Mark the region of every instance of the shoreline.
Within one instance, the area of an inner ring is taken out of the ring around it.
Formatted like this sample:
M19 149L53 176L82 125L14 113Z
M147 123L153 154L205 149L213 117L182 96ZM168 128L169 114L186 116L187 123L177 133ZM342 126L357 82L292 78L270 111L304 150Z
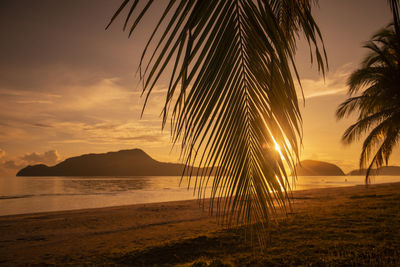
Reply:
M246 242L236 242L244 239L234 231L226 230L216 224L215 217L209 216L208 209L200 209L197 200L180 201L127 205L111 207L0 216L0 264L9 265L40 264L131 264L146 265L181 264L199 261L208 261L216 258L233 265L244 264L251 260L252 250ZM390 246L400 250L400 183L385 183L372 185L328 188L293 191L293 208L290 214L279 219L271 231L272 241L275 237L296 239L306 244L323 240L324 245L311 246L315 249L321 249L325 246L341 247L340 243L360 242L358 246L364 249L363 243L382 249L381 243L390 242ZM272 242L269 250L276 251L262 256L257 262L267 260L273 263L277 260L296 259L294 255L287 255L288 251L279 247L291 244L276 244ZM367 242L371 234L366 232L358 233L357 227L365 223L379 236L384 234L385 238L375 244ZM193 255L188 255L189 251L193 250L193 246L199 247ZM296 246L295 254L299 254L303 250ZM326 255L327 251L322 251L314 257ZM333 231L336 237L326 239ZM372 227L377 223L385 225L377 228ZM220 244L229 243L229 249ZM346 245L345 253L351 254ZM329 221L329 226L321 227ZM215 248L215 243L223 247ZM317 229L310 230L310 225ZM317 227L319 221L322 225ZM321 235L318 240L314 238Z
M75 211L97 209L120 207L149 204L160 204L173 202L186 201L198 201L195 197L191 199L185 198L181 200L160 201L148 202L137 201L137 203L123 204L118 203L117 205L113 204L106 204L103 206L96 206L90 205L93 207L85 207L61 208L59 207L47 209L45 208L41 210L30 212L22 211L16 212L18 213L3 212L3 214L0 214L0 218L2 217L9 216L28 215L32 215L44 213L63 212ZM334 188L338 188L360 186L366 186L364 185L357 184L345 185L339 185L335 184L326 186L327 185L317 185L317 187L311 188L304 188L304 185L298 183L299 188L294 188L291 192L295 192L309 190L316 190ZM370 184L372 185L391 184L396 183L400 183L396 175L396 180L388 180L383 182ZM0 199L0 201L4 200L5 201L9 200L20 199L20 197L16 196L10 196L6 199ZM191 189L186 192L192 192L193 190ZM313 176L305 176L308 178ZM34 197L36 195L31 195Z

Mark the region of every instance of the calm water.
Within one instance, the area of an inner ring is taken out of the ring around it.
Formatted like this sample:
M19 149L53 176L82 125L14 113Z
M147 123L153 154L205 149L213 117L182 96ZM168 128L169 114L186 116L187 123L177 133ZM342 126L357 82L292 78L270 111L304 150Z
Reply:
M196 199L197 195L193 195L193 189L187 189L187 179L185 179L179 187L180 177L113 177L109 178L61 177L0 177L0 215L20 214L40 212L104 207L145 203L163 202L181 200ZM364 184L365 176L332 176L328 177L318 176L303 176L298 178L295 190L332 187L349 186ZM377 183L400 182L400 177L392 176L376 176L372 182Z

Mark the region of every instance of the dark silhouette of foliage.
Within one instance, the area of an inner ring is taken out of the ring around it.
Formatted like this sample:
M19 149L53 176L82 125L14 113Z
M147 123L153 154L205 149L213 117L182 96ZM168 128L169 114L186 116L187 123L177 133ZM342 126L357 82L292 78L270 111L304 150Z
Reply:
M362 136L367 132L368 134L363 143L359 164L361 169L368 165L366 175L366 182L368 183L372 168L375 166L378 168L388 161L393 149L399 140L400 120L400 41L398 5L398 0L389 1L393 14L393 18L394 22L374 35L371 40L364 45L370 52L363 61L360 68L352 73L348 80L349 91L348 89L349 98L339 106L336 114L338 119L340 119L353 113L358 113L357 122L350 126L344 133L342 138L344 142L351 143ZM371 161L369 162L371 155L373 155Z
M210 168L218 167L212 183L211 199L216 207L221 223L252 223L261 234L267 225L271 213L275 212L277 207L285 208L288 194L286 190L289 181L285 166L292 170L298 158L298 144L301 137L301 118L293 75L299 79L294 59L296 48L296 39L300 34L309 42L311 54L319 69L324 73L326 56L320 31L311 14L311 8L315 1L307 0L298 1L286 0L219 0L164 0L165 8L143 52L139 69L146 101L167 67L171 65L170 81L162 114L164 127L167 117L171 117L173 144L180 142L182 155L187 164ZM156 1L125 0L112 18L110 24L125 8L127 13L124 28L132 35L142 19L149 11ZM205 197L205 188L210 180L208 174L192 172L199 197Z

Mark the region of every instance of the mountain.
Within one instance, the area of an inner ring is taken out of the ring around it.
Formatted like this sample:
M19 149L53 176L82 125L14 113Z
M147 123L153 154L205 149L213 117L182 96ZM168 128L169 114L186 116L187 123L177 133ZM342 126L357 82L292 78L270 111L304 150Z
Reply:
M400 175L400 167L398 166L383 166L377 169L372 169L371 171L371 175L379 175L396 176ZM346 175L366 175L366 169L355 169L357 170L353 170Z
M160 162L153 159L141 149L134 149L130 150L123 150L116 152L111 152L99 154L87 154L69 158L58 164L50 167L43 164L28 166L20 170L17 174L17 176L177 176L181 175L184 169L184 165L182 164ZM199 169L194 168L194 172Z
M306 160L299 162L301 163L296 165L296 172L298 176L340 176L345 175L343 171L336 165L329 163L320 161L310 160Z

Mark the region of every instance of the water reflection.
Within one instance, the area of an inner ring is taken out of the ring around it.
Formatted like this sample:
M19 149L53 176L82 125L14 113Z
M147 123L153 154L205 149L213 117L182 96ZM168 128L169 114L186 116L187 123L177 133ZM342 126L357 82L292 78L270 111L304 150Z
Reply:
M96 178L80 177L0 177L0 216L5 215L52 211L91 208L146 203L196 199L198 195L193 193L193 188L187 189L188 182L185 178L180 187L180 177L100 177ZM365 176L332 176L328 177L318 176L299 177L293 190L359 185L364 183ZM400 177L392 176L377 176L373 183L400 182ZM210 195L210 187L213 182L211 178L208 189L203 193L206 197ZM194 179L190 185L194 186Z
M142 190L149 187L149 178L143 177L138 178L122 179L117 178L109 179L105 178L79 179L62 179L63 187L63 191L70 193L78 192L83 194L100 193L109 193L129 191Z
M180 177L81 177L0 177L0 216L5 215L64 210L92 208L133 204L191 199L195 198L192 190L187 190L186 186L179 187Z

